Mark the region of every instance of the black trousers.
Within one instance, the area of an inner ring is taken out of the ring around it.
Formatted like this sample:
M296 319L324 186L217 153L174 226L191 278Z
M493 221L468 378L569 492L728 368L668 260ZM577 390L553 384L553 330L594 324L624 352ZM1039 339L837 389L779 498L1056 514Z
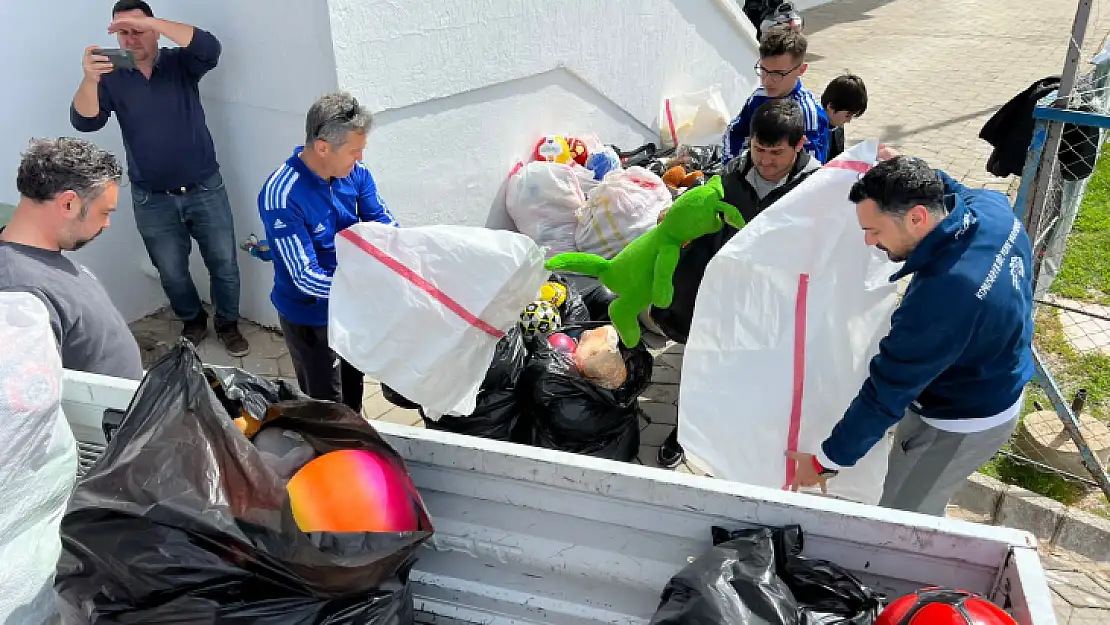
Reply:
M364 387L364 374L332 351L328 342L328 330L326 326L306 326L293 323L279 315L280 323L301 391L314 399L342 403L361 415Z

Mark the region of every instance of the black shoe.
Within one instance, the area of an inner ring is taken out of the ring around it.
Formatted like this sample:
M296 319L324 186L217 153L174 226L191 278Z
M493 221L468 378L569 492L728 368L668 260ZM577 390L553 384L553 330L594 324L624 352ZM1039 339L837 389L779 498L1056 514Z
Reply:
M209 332L208 325L208 315L203 312L191 321L185 322L183 327L182 336L190 341L195 348L199 347L203 340L207 337Z
M677 441L677 426L660 447L657 458L659 466L663 468L672 469L676 467L684 461L685 456L684 451Z
M217 336L223 344L228 354L234 357L242 357L247 355L250 350L248 342L240 331L237 324L231 324L217 329Z

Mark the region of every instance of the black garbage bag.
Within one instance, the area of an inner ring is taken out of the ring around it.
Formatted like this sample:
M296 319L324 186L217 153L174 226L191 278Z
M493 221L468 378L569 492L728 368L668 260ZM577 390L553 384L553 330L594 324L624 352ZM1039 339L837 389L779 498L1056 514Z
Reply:
M611 390L602 388L581 376L570 358L552 348L542 335L530 339L531 357L526 368L522 386L526 393L532 426L530 445L609 459L629 461L636 457L639 446L639 411L637 399L650 383L653 358L642 343L633 349L621 348L628 371L628 378L621 387Z
M383 383L380 384L383 398L396 406L407 410L411 410L420 408L419 404L408 399L395 390Z
M801 557L804 543L800 526L792 525L780 528L750 528L731 532L719 527L712 528L714 548L674 576L664 591L660 607L651 623L662 625L673 623L765 623L769 625L873 625L882 608L883 595L873 591L847 570L831 562Z
M296 526L283 482L262 462L259 451L241 434L209 385L215 377L227 381L224 393L228 398L256 384L264 388L267 384L241 371L230 377L216 370L209 379L192 347L183 343L154 365L146 375L106 451L77 486L60 528L64 547L55 583L67 621L100 624L208 623L274 625L407 625L414 619L408 576L418 548L434 531L412 481L402 480L418 520L416 531L381 533L304 533ZM366 450L407 476L403 460L362 417L340 404L300 399L271 406L268 425L298 432L319 454L346 448Z
M791 590L797 602L808 618L805 625L871 625L880 613L885 597L866 586L852 573L836 564L825 560L812 559L801 556L804 546L804 535L799 525L791 525L772 529L772 540L776 558L776 572ZM714 545L739 536L750 534L757 530L749 529L729 531L719 527L712 527Z
M797 605L791 592L777 575L771 529L762 529L714 546L672 577L663 591L660 606L649 623L655 625L801 625Z
M595 280L597 279L566 272L556 272L551 274L549 280L561 284L567 288L567 299L558 308L563 325L572 325L592 321L591 312L581 294L582 287L592 288L591 284L582 279Z
M605 286L598 278L581 274L559 272L559 276L585 307L584 318L576 318L568 323L579 323L587 321L610 321L608 307L618 296Z
M421 407L420 413L427 428L504 441L514 441L519 439L521 411L517 396L517 388L529 356L519 326L513 326L496 345L493 359L479 390L474 412L467 416L444 415L437 421L429 418Z
M263 422L270 407L282 401L309 399L282 380L273 381L259 377L237 368L211 365L205 365L203 371L218 400L232 418L237 417L243 413L259 422Z
M671 161L675 164L681 164L687 172L702 171L707 179L722 173L723 165L723 145L717 144L709 146L702 146L684 145L679 147Z

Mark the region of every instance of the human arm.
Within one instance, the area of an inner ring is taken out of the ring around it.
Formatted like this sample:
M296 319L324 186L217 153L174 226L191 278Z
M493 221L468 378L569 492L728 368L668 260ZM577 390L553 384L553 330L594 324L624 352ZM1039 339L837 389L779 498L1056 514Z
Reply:
M286 199L278 203L268 194L263 194L266 199L262 202L260 214L272 252L286 268L295 287L307 296L324 299L329 297L332 280L332 273L323 268L319 264L303 212L292 200Z
M357 162L355 169L355 181L358 190L357 201L357 213L360 222L374 222L397 226L400 225L385 204L377 190L376 184L368 168L361 162Z
M933 380L951 366L966 347L975 328L979 305L969 285L952 286L963 278L950 278L909 293L892 318L892 329L879 345L879 353L871 360L869 376L839 422L817 451L817 458L823 468L834 469L852 466L870 450L884 435L886 431L903 417L906 410Z
M180 47L179 57L191 74L198 78L217 66L221 52L221 44L215 36L204 30L191 25L158 18L125 16L121 15L114 20L107 30L113 34L121 30L154 31L172 41Z
M101 81L102 76L113 71L113 66L107 57L92 54L96 46L86 48L82 59L83 77L71 103L70 116L71 125L79 132L94 132L104 127L109 119L112 110L110 97Z
M729 123L723 138L723 148L722 153L723 165L727 165L730 161L740 155L746 145L750 133L751 119L754 109L754 94L746 102L739 115Z
M812 125L807 122L805 131L806 143L805 149L811 153L821 164L825 164L828 160L829 156L830 130L828 119L822 107L818 107L815 111L815 119Z

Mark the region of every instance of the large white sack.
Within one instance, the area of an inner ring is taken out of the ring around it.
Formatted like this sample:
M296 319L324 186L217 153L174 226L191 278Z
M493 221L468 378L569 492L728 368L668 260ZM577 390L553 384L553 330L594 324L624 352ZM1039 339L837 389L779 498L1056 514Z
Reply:
M853 183L876 161L877 143L861 142L818 171L748 224L711 260L700 288L684 360L680 393L679 440L693 462L718 478L776 488L787 487L793 475L783 452L789 448L812 453L824 441L866 379L870 361L890 327L890 317L897 302L896 286L888 279L898 268L881 252L866 245L848 194ZM871 504L879 501L885 476L888 445L886 438L865 457L828 483L831 495Z
M587 202L579 209L575 241L578 250L611 259L631 242L657 225L659 214L672 204L672 195L663 180L651 171L641 167L635 166L626 169L619 169L609 172L600 183L587 194Z
M77 462L76 442L61 410L62 365L47 310L37 297L23 293L0 293L0 379L0 475L0 596L0 623L36 625L48 622L57 617L53 575L61 552L60 523L76 480Z
M435 413L472 414L478 391L493 357L496 343L519 318L521 310L534 299L551 273L544 269L545 251L524 234L483 228L443 225L401 228L375 223L359 223L341 232L336 239L337 266L332 285L329 307L329 343L336 352L366 374L386 384L410 400Z
M593 178L593 172L574 163L568 164L543 161L538 161L519 165L511 175L506 187L506 209L518 230L528 236L540 245L547 247L550 255L565 252L576 251L575 234L578 224L578 213L585 205L588 193L597 183Z

